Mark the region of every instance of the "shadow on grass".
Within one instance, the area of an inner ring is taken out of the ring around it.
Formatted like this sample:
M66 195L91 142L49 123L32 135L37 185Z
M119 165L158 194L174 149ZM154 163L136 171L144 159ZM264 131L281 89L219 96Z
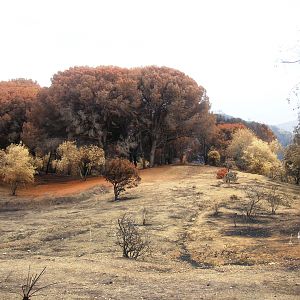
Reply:
M108 200L108 202L117 203L128 201L135 200L135 199L139 199L142 197L140 196L135 195L133 196L125 196L121 197L117 200L113 199Z
M271 236L271 232L270 229L266 228L262 228L248 227L240 227L240 226L233 229L223 231L222 234L226 235L227 236L238 236L256 238L264 238L269 237Z
M216 214L215 211L208 215L209 219L215 219L219 221L222 221L226 223L234 223L234 221L238 224L263 224L267 225L274 221L275 217L274 215L258 215L251 218L247 218L247 216L240 211L240 213L228 213L220 211Z

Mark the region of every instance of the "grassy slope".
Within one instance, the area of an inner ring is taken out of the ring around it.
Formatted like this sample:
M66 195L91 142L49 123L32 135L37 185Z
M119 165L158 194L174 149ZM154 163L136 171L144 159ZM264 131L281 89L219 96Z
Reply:
M42 280L45 284L55 282L60 283L45 290L45 297L40 296L36 299L47 299L51 296L56 299L232 299L270 299L276 296L279 299L296 299L300 292L299 280L300 252L300 244L295 236L300 229L299 216L300 212L299 187L283 184L280 188L291 199L295 198L292 208L279 209L277 216L273 217L265 213L252 224L245 223L241 218L237 220L237 227L234 227L232 215L237 212L240 216L238 200L228 200L233 194L240 198L244 197L240 186L258 183L267 185L271 184L263 176L240 173L240 184L229 186L220 183L215 178L216 169L212 167L186 166L171 166L142 171L142 185L125 193L125 200L118 202L112 202L112 190L104 194L100 188L94 188L75 196L65 196L61 184L44 184L42 190L46 192L52 188L50 196L35 192L37 187L26 190L22 197L14 198L3 196L0 201L0 295L2 299L21 299L12 292L20 289L21 279L25 277L28 266L37 271L47 265L47 272ZM121 254L115 243L114 235L116 219L126 212L140 222L144 206L148 212L148 225L143 228L151 237L153 253L151 257L141 261L129 261L121 258ZM218 217L212 215L212 206L215 201L222 201L224 204ZM69 182L68 187L74 192L93 185L83 186L77 182ZM15 208L8 211L7 201ZM34 197L29 196L34 189ZM26 206L29 200L31 209ZM104 183L100 180L94 183Z

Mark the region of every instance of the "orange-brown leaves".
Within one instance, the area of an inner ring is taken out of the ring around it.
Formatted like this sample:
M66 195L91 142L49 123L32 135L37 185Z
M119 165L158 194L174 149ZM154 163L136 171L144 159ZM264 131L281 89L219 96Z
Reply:
M129 188L137 186L140 182L141 178L139 177L137 169L126 159L117 158L115 159L111 159L106 162L104 175L105 179L113 184L114 188L115 200L118 200L121 192L126 190L124 188Z
M0 148L4 148L11 143L15 143L20 141L20 135L22 128L23 124L26 120L26 114L31 107L33 102L35 101L38 93L40 89L39 85L31 80L19 79L15 79L17 80L5 81L0 82Z

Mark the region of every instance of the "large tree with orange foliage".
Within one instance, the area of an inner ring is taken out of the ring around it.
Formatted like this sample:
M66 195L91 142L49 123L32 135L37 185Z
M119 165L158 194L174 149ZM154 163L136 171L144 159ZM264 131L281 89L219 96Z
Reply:
M153 167L156 149L162 149L163 153L168 143L180 138L187 137L196 137L196 131L197 124L209 113L206 109L201 111L201 104L207 101L205 89L197 84L195 81L180 71L171 68L150 66L143 68L137 70L138 88L141 94L141 102L138 109L138 124L142 138L147 148L146 150L150 163ZM203 132L206 129L202 128Z
M43 95L39 98L39 102L29 121L33 125L27 124L26 135L31 136L28 132L32 132L34 127L38 127L51 138L58 137L71 140L77 140L79 144L96 144L106 148L108 143L112 143L115 137L114 135L118 130L117 135L126 134L127 127L127 123L130 122L129 117L134 111L134 107L138 92L136 86L136 81L132 79L128 70L116 67L74 67L62 72L59 72L53 76L51 86L43 92ZM46 117L50 122L44 122L40 119ZM51 108L51 114L49 117L49 108Z
M38 93L41 87L35 82L31 80L21 79L15 79L8 81L1 81L0 84L0 148L4 148L11 143L19 143L23 124L26 120L26 115L27 113L33 105L32 105L35 101Z

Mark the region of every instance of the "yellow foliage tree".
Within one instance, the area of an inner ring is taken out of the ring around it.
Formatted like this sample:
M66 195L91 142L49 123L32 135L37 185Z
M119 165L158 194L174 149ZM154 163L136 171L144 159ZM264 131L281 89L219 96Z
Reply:
M247 170L253 173L264 175L269 175L273 168L280 168L281 163L277 157L276 153L272 151L277 149L272 148L268 143L256 138L252 142L244 151L243 159L247 165Z
M57 172L59 173L76 176L78 173L79 156L77 147L74 141L66 141L59 145L59 146L57 150L57 154L61 158L53 161L53 164Z
M80 176L85 180L87 176L91 171L94 168L98 169L105 165L105 158L103 149L99 147L94 145L89 145L91 146L84 146L78 149L79 156L78 159L78 168Z
M245 170L246 170L247 166L247 164L244 158L244 153L248 146L250 146L252 142L256 139L257 139L253 132L248 129L239 129L232 135L232 140L230 144L227 149L227 156L233 158L236 164L240 169Z
M1 181L5 183L10 185L11 195L16 195L16 191L19 185L22 184L30 183L34 181L35 168L32 158L29 153L28 149L22 144L12 144L7 147L5 151L1 150L0 153L0 177Z
M75 176L79 175L82 179L86 179L87 175L91 173L92 169L98 169L105 165L105 158L103 149L95 145L77 147L75 142L67 141L64 142L58 147L57 152L61 158L54 161L54 166L56 167L57 171L61 173Z

